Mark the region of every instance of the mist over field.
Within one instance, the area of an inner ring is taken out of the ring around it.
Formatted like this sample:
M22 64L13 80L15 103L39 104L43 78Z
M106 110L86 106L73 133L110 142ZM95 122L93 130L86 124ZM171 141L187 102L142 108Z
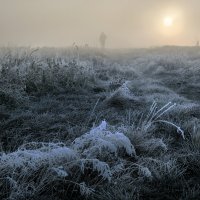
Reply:
M199 41L200 17L200 0L161 0L122 0L0 0L0 200L163 200L198 200L200 195L200 45Z
M161 0L154 0L143 1L135 0L104 0L33 0L0 0L0 44L5 46L9 45L20 46L51 46L62 47L71 46L75 41L79 46L87 44L93 47L99 47L98 39L99 35L102 31L108 35L107 47L112 48L132 48L168 45L194 45L199 38L200 30L200 24L199 22L200 14L199 10L200 4L199 0ZM169 15L174 17L174 25L169 31L163 26L163 18Z

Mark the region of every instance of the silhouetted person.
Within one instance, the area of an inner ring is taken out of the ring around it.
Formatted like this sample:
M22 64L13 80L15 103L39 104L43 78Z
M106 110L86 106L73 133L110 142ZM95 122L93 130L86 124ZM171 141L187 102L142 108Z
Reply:
M89 45L87 43L84 45L85 49L89 49Z
M100 35L99 40L101 48L104 49L105 47L105 45L107 37L105 33L103 31Z
M197 47L199 47L199 41L197 41L196 44Z

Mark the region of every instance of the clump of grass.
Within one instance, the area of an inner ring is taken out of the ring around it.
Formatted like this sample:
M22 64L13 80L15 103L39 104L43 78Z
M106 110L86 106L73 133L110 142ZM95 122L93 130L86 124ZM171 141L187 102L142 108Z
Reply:
M155 101L152 105L148 114L144 121L143 121L141 126L144 131L148 131L146 130L149 129L152 124L159 123L164 123L173 127L177 129L177 133L184 139L185 139L184 131L178 126L173 123L166 120L163 120L159 118L163 116L163 115L177 105L175 103L173 104L170 102L165 105L159 109L157 108L157 104Z
M4 191L1 197L7 195L8 198L21 199L31 198L44 192L49 187L60 182L69 188L71 187L78 188L81 195L87 196L94 193L96 187L106 181L111 182L113 174L116 170L111 170L111 168L119 158L119 153L123 148L128 156L136 156L134 148L126 136L119 132L113 133L107 130L107 125L104 120L99 126L94 128L88 133L78 138L68 147L63 143L53 143L33 142L25 144L20 147L13 153L2 153L0 156L0 175L1 179L8 182L9 189ZM112 166L108 163L112 161ZM72 191L71 195L76 191ZM89 184L94 184L90 186ZM68 190L64 192L69 192Z

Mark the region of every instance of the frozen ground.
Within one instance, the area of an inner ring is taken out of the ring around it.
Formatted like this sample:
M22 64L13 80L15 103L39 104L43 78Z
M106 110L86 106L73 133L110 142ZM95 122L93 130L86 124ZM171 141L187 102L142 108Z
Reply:
M144 199L198 199L200 194L200 53L200 49L196 47L164 47L160 48L133 50L108 50L101 52L96 49L51 49L45 48L41 49L19 48L12 49L4 48L0 50L0 153L0 199L50 199L54 200L69 199L111 199L115 200Z

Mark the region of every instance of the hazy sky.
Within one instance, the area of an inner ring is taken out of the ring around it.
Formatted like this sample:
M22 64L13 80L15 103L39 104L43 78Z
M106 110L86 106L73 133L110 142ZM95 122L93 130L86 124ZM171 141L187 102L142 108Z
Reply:
M107 46L111 48L126 47L142 47L162 45L193 45L200 37L200 0L0 0L0 45L22 45L45 46L70 46L75 41L79 46L87 43L91 46L99 46L99 36L102 31L107 34ZM163 22L167 16L173 20L172 26L166 27Z

